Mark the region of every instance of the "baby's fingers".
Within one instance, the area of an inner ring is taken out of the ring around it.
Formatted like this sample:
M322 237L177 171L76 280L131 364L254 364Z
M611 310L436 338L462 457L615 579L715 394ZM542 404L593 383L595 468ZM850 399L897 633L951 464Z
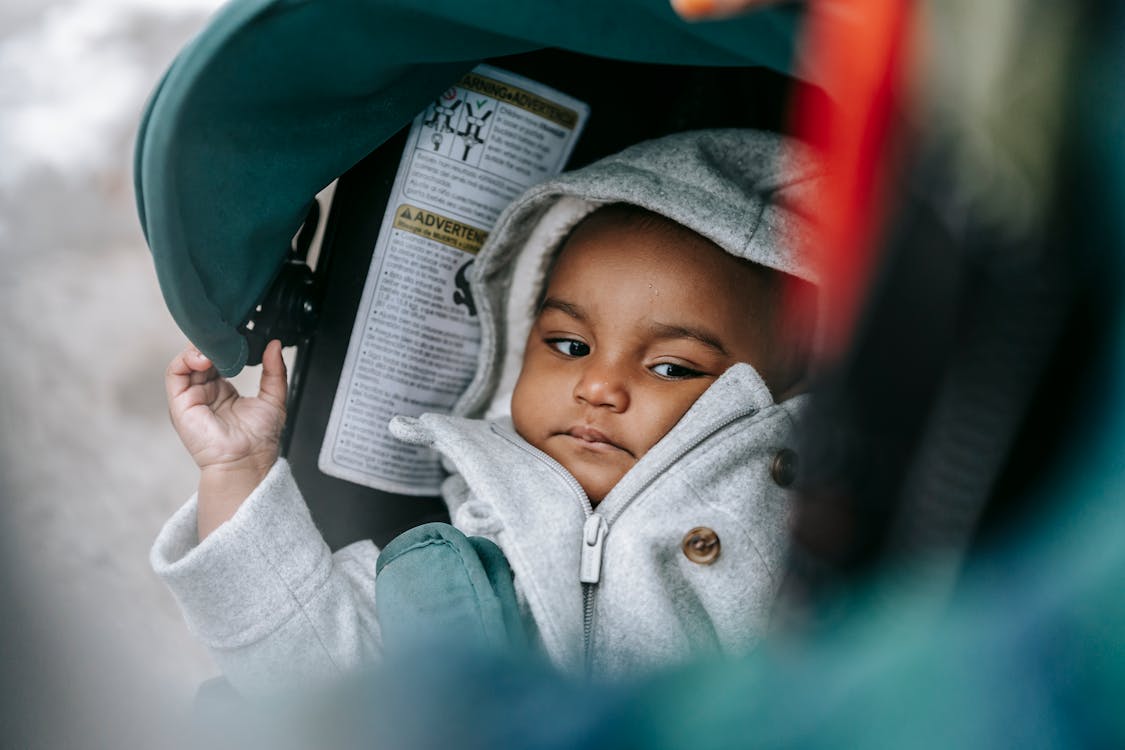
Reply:
M287 388L287 370L282 354L282 346L280 340L275 339L268 343L262 357L262 370L259 391L259 398L281 410L285 409Z
M193 385L207 382L217 375L209 359L193 346L188 346L171 361L165 373L165 382L167 398L170 402Z

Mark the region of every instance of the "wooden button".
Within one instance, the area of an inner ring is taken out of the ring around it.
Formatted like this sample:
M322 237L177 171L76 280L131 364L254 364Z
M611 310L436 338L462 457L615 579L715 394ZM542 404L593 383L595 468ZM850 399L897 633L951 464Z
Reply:
M788 487L797 479L797 454L793 451L787 448L783 448L776 453L771 463L770 470L771 476L776 483L782 487Z
M695 563L703 565L710 565L719 557L721 545L718 535L714 530L706 527L697 527L690 530L684 537L682 541L682 551L688 559Z

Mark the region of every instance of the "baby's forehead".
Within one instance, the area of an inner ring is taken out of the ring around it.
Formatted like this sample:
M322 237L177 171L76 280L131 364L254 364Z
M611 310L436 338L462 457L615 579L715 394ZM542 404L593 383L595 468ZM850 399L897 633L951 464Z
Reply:
M620 290L599 283L607 278L620 280L624 287L633 275L648 276L670 297L678 300L680 314L666 315L667 321L653 319L655 323L687 321L710 329L723 338L732 337L760 341L778 334L773 329L781 323L780 307L788 275L731 253L709 238L658 213L627 204L614 204L598 208L584 217L559 241L547 265L531 312L533 319L543 312L548 296L591 295L594 302Z
M746 293L781 286L787 275L729 252L711 239L662 215L629 206L629 210L600 209L581 221L559 243L549 258L543 275L542 290L550 287L562 265L568 276L599 275L630 272L635 268L656 268L667 266L689 272L695 282L709 284L718 290L741 286Z

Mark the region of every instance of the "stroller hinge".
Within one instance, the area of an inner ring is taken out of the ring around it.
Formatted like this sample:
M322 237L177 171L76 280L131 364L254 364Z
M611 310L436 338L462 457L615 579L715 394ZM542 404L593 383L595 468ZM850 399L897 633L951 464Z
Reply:
M246 365L258 365L266 346L271 339L280 339L284 347L308 341L315 329L320 305L320 280L307 263L308 253L320 219L320 207L318 201L313 200L301 228L295 237L287 257L261 300L250 312L238 329L248 342L249 350Z

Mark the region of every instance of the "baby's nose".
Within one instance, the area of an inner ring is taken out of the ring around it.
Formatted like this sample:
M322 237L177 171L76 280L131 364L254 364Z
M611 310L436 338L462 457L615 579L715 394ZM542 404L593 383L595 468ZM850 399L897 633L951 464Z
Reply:
M576 384L574 391L575 398L592 406L607 407L614 411L623 411L628 407L629 399L627 380L616 368L594 365L587 368Z

